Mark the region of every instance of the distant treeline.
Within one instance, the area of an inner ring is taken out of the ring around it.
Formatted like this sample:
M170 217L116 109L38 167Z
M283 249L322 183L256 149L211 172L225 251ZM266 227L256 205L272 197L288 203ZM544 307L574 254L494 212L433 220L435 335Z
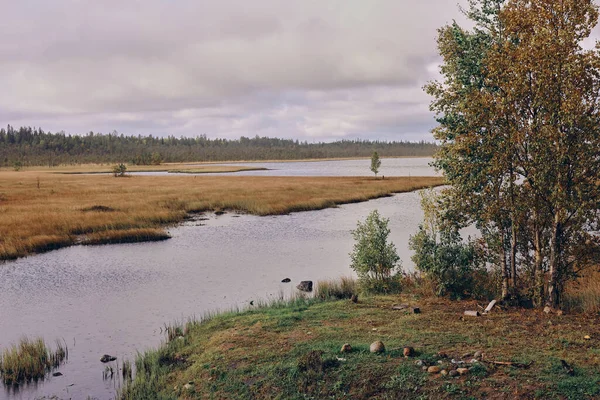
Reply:
M376 150L380 156L431 156L437 147L434 143L424 142L343 140L331 143L310 143L296 140L261 137L248 138L242 137L236 140L218 139L210 139L203 135L191 138L140 136L126 136L117 133L105 134L89 133L85 135L68 135L63 132L55 133L45 132L39 128L23 127L16 129L9 125L6 129L0 129L0 165L6 167L10 166L47 165L126 162L140 165L164 162L264 160L282 160L360 157L368 157Z

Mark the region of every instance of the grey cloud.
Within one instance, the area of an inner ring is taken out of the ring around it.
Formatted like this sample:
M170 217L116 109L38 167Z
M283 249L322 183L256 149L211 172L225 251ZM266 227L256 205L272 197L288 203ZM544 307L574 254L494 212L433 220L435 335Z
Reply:
M329 140L345 137L404 139L409 137L429 139L433 118L427 109L428 99L419 88L436 74L431 67L437 60L435 42L436 28L461 17L456 0L177 0L111 0L95 1L73 0L22 0L2 3L0 26L0 123L39 125L47 129L77 132L118 130L130 134L187 135L206 134L210 136L232 137L262 135Z

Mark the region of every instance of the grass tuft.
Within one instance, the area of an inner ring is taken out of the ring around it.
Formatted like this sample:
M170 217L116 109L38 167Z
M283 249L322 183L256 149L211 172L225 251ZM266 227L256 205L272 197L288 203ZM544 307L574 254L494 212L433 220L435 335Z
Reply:
M87 235L81 244L88 245L112 244L121 243L132 243L154 241L160 241L169 239L171 236L165 232L159 229L143 228L133 229L111 231L96 232Z
M321 300L342 299L349 299L354 295L358 295L358 285L356 280L351 277L343 277L336 280L321 281L317 282L315 290L315 297Z
M55 351L51 351L46 345L43 339L40 338L33 340L24 337L19 343L4 350L0 355L0 375L5 385L16 385L27 382L40 380L44 378L46 374L59 367L68 357L68 348L61 341L57 341L57 347Z

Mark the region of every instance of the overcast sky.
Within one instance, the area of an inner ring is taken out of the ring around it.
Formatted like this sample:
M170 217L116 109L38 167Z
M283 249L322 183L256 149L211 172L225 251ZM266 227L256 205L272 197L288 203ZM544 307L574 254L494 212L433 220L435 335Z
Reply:
M46 130L76 133L117 131L126 134L191 136L205 134L209 137L271 136L313 141L328 141L349 138L396 140L432 140L429 131L435 122L428 109L429 98L421 91L423 84L436 76L438 59L435 46L436 29L461 17L457 4L467 4L465 0L88 0L0 0L0 124L39 126Z

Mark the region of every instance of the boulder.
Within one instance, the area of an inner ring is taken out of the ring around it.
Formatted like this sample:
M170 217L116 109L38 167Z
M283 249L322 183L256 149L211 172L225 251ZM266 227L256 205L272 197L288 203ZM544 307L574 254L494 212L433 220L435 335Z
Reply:
M474 358L477 359L481 359L483 355L484 354L480 351L476 351L474 355Z
M112 362L110 361L115 361L117 358L113 356L106 354L105 354L101 357L100 361L103 363Z
M54 372L52 375L52 376L57 377L64 375L60 372Z
M450 372L448 373L450 377L454 377L459 375L459 372L456 370L450 370L452 371L448 371Z
M297 289L298 289L305 292L312 292L313 288L313 281L301 281L300 284L297 285Z
M350 344L347 343L342 346L340 351L343 353L347 353L352 351L352 348Z
M436 374L440 372L442 370L441 367L437 366L430 366L429 368L428 366L427 372L431 374Z
M410 357L414 356L415 352L414 348L409 346L405 347L404 346L403 353L404 357Z
M455 371L457 371L459 375L466 375L469 371L469 369L467 368L457 368L457 370Z
M285 278L280 282L284 283L288 283L291 282L291 279L289 278Z
M370 352L373 353L381 353L385 352L385 347L382 341L374 341L370 346Z
M447 371L444 369L440 371L440 373L442 376L446 376L448 375L448 371Z

